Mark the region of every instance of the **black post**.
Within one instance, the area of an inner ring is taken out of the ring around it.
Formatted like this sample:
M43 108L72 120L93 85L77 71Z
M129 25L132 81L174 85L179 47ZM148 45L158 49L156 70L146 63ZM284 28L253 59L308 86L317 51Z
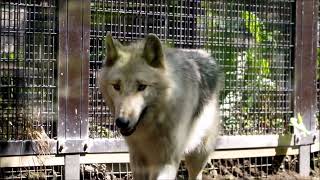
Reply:
M305 127L312 132L315 128L316 98L316 69L317 27L317 15L318 17L317 2L319 0L296 0L296 9L295 54L295 77L295 116L301 113ZM312 136L304 138L295 132L296 138L295 140L298 145L300 145L300 153L299 166L300 174L304 176L309 176L310 170L310 144L312 144Z
M78 142L88 137L88 88L89 56L90 34L90 0L59 0L59 57L58 61L59 65L58 83L59 87L59 106L58 139L59 143L58 150L61 153L65 153L65 179L80 179L80 153L79 149L83 149L84 145Z

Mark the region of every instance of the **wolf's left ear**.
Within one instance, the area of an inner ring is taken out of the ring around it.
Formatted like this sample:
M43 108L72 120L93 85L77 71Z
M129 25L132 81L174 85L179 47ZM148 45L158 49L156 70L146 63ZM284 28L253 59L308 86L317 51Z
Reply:
M121 46L120 42L117 42L119 41L113 39L110 33L108 33L105 40L106 56L106 62L105 62L107 66L111 66L115 63L118 58L118 50L119 46Z
M149 65L156 68L163 68L164 66L164 56L162 47L160 39L154 34L148 34L145 39L145 43L143 52L143 56Z

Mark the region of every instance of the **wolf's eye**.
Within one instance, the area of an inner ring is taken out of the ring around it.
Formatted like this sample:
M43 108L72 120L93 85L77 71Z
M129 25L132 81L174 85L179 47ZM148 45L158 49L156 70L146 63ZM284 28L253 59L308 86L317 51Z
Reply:
M120 91L120 84L114 84L112 85L113 87L116 91Z
M147 85L143 84L139 84L138 87L138 91L144 91L146 89Z

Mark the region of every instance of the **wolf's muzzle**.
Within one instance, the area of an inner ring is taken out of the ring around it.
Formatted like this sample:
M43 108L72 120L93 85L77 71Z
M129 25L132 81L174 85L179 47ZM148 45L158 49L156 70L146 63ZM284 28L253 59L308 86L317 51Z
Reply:
M116 126L120 129L120 133L124 136L129 136L135 131L137 126L139 123L144 117L147 111L148 107L145 107L142 111L138 120L134 125L130 124L130 120L121 117L117 118L115 122L116 122Z
M120 133L124 136L128 136L132 134L134 132L135 128L135 126L131 127L130 124L130 120L129 120L125 118L120 117L118 118L117 118L115 122L117 127L120 129Z

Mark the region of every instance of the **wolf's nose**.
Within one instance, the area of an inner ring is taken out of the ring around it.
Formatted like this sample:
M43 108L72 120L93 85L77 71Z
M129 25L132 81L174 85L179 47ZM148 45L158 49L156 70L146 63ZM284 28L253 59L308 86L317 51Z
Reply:
M116 119L116 126L119 128L125 128L123 129L128 128L129 122L129 120L121 117L120 117Z

